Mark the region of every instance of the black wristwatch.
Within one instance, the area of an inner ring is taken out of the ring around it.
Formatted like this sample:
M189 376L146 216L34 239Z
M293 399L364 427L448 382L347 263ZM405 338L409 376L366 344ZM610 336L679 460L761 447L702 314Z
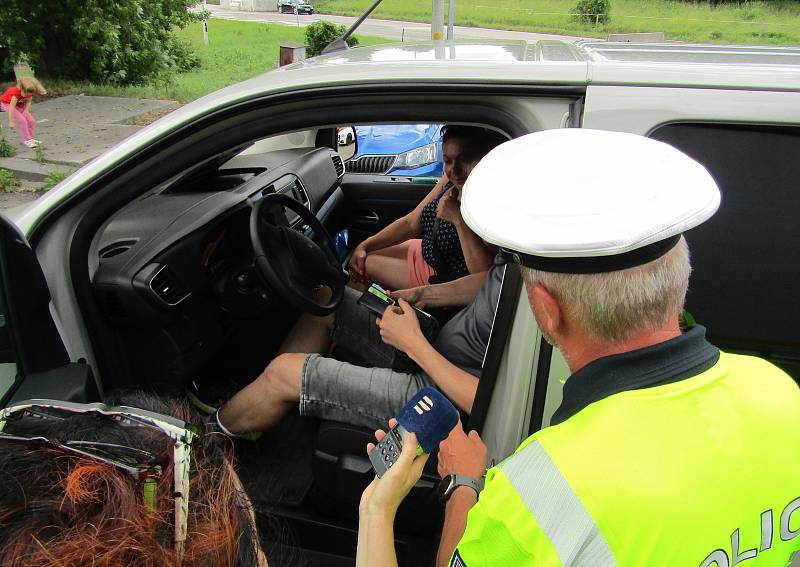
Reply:
M464 475L454 475L450 474L442 478L437 488L437 494L441 502L446 502L458 486L468 486L474 490L478 496L482 489L482 479L479 481L471 477Z

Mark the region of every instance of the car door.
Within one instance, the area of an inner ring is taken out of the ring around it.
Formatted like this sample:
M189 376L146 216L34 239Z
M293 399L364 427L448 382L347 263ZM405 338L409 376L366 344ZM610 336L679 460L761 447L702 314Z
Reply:
M345 173L341 186L346 206L341 208L342 214L338 221L341 228L349 228L352 242L357 243L384 228L413 210L435 185L442 173L441 138L441 124L385 124L362 126L344 126L339 128L339 152L345 163ZM411 154L429 148L430 154L426 159L417 157L418 163L398 164Z
M51 296L36 256L15 225L4 216L0 216L0 394L3 407L13 401L30 398L50 398L81 402L99 401L98 389L89 366L82 362L71 362L51 311Z

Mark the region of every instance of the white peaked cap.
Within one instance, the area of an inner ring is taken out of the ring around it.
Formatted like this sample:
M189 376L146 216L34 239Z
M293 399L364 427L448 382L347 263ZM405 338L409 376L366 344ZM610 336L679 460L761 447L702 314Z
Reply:
M643 264L661 256L674 246L680 234L702 223L714 214L720 203L720 192L713 178L701 164L667 144L634 134L583 129L558 129L529 134L502 144L488 153L470 173L463 190L461 210L464 221L481 238L504 249L516 262L547 271L573 273L607 272Z

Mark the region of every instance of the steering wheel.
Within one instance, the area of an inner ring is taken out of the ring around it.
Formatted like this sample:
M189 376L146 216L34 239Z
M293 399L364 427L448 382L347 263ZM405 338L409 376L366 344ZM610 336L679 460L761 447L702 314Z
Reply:
M255 256L256 270L269 287L295 307L305 312L320 316L329 314L336 310L343 296L350 275L341 267L331 237L313 213L298 201L284 194L268 194L254 204L250 215L250 234ZM292 228L275 224L276 219L267 218L265 212L277 205L289 209L298 215L312 230L314 239ZM327 286L332 292L327 304L316 292L323 286Z

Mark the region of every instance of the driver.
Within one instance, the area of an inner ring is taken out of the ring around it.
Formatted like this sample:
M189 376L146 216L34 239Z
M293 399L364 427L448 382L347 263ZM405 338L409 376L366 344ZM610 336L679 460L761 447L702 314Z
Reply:
M234 436L272 428L299 403L299 414L375 428L392 416L423 386L436 386L465 413L471 412L505 271L505 265L497 263L487 272L475 273L447 283L427 285L391 293L400 305L388 308L380 319L355 302L360 295L348 287L336 314L320 317L304 314L297 321L279 350L279 354L256 379L231 398L216 414L216 423L222 432ZM425 338L409 302L428 307L466 306L442 327L433 344ZM326 357L332 344L358 354L367 361L368 368ZM403 352L420 367L416 372L399 372L391 369L395 352L391 347Z

